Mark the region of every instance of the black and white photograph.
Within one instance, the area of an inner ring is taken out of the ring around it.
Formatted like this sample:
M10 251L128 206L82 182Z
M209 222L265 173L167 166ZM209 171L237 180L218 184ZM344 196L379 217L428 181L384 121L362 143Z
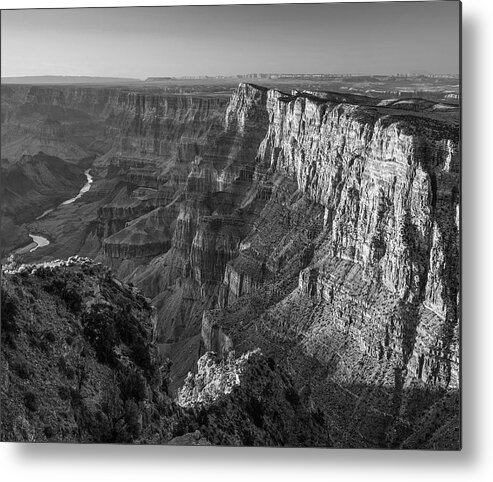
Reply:
M3 9L1 13L1 271L0 438L2 442L349 449L460 451L462 447L461 360L462 325L461 262L461 162L461 3L457 1L377 2Z

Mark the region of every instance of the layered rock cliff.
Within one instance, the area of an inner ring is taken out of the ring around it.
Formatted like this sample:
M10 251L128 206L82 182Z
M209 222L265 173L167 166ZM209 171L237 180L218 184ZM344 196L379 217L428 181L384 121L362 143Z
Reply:
M13 108L7 110L11 115L4 120L11 124L15 121L26 129L33 128L33 124L29 123L29 114L36 113L47 119L43 125L63 126L65 138L71 135L71 141L83 141L84 131L75 136L75 128L82 128L92 135L97 132L97 138L92 139L92 143L115 142L119 151L139 155L154 155L168 157L175 155L180 159L183 155L197 148L196 143L210 130L215 130L223 115L218 113L226 106L227 99L219 97L195 96L136 92L122 88L109 88L62 86L33 86L28 88L17 86L3 92L2 99L4 105L10 107L13 102L23 105L20 113ZM87 143L79 142L79 148L92 148ZM215 124L211 118L215 116L220 116ZM46 134L50 134L45 127Z
M270 129L259 150L259 160L270 164L271 169L283 172L296 180L299 190L325 209L325 229L329 234L328 245L322 247L329 253L300 276L300 289L329 302L334 285L324 280L334 272L332 258L347 260L361 268L361 278L371 284L383 288L399 302L397 317L410 338L402 341L411 345L403 348L403 366L407 365L408 357L426 360L418 363L433 366L444 385L457 384L457 340L459 272L458 195L459 174L458 133L440 123L424 118L406 117L354 105L334 104L301 96L289 102L282 101L279 93L272 92L267 105L270 116ZM435 335L440 331L440 346L430 345L413 350L417 333L420 317L429 318L437 317Z
M268 91L265 106L269 119L268 130L257 153L257 168L266 169L274 183L271 194L252 231L243 239L238 257L227 264L219 309L204 314L202 331L205 347L224 354L233 349L261 346L274 352L284 346L299 356L315 358L329 372L330 382L344 386L358 400L363 385L373 393L371 400L355 407L363 420L374 410L382 411L379 428L361 430L365 443L410 446L405 440L418 438L409 428L417 420L408 411L417 397L427 398L431 407L445 392L454 399L445 412L453 418L459 413L455 394L459 384L459 265L459 230L458 219L460 162L457 130L426 115L406 115L393 109L343 102L325 95ZM442 446L458 446L458 437L447 433ZM294 182L293 194L282 201L282 189ZM437 446L441 445L429 431L428 438ZM316 397L327 402L331 397L319 393Z

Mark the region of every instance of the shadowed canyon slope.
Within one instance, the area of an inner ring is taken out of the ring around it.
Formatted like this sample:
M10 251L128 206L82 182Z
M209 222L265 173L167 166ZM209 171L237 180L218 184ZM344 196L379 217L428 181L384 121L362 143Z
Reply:
M206 445L331 446L324 414L303 406L291 379L271 358L267 358L257 350L236 359L220 362L211 353L200 359L196 384L190 376L177 403L168 392L169 363L159 355L153 342L153 309L138 290L116 280L105 267L82 258L71 258L44 266L25 266L20 269L8 269L2 273L2 350L0 358L1 372L1 441L85 442Z
M309 421L313 439L306 444L345 447L459 448L459 189L460 171L458 126L433 110L433 102L389 103L356 95L295 91L287 93L241 83L229 99L222 95L177 95L110 88L46 87L11 87L2 94L2 155L10 171L25 165L26 148L35 159L39 150L63 159L83 178L83 168L91 167L94 187L72 205L57 209L41 220L34 219L54 201L38 201L40 213L15 221L18 231L49 235L50 245L25 256L24 261L41 261L77 254L89 256L111 268L116 277L141 289L154 306L154 340L161 355L171 358L169 385L179 405L203 413L224 392L229 396L213 417L223 433L238 421L240 407L263 414L249 431L235 436L200 431L212 443L295 445L301 442L273 429L261 435L277 412ZM244 390L254 385L244 365L255 364L257 400L271 399L273 405L257 408Z

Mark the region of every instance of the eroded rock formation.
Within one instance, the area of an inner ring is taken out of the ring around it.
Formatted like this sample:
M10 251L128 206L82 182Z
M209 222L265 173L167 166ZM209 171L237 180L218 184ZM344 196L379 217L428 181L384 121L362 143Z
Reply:
M342 385L358 400L364 385L373 395L353 408L363 417L390 404L391 410L382 414L378 431L369 423L362 438L382 437L378 443L407 446L408 428L395 428L396 418L402 418L411 427L417 420L408 412L416 397L426 397L431 406L446 393L456 402L446 404L448 416L457 417L457 392L459 371L458 348L459 233L458 228L459 176L458 133L448 125L425 116L407 116L386 109L331 101L330 96L320 97L298 93L289 96L277 91L268 91L266 105L269 118L268 132L258 148L257 163L267 169L272 179L287 179L274 184L268 203L260 213L254 229L242 241L239 256L227 264L220 304L224 307L203 315L204 346L222 353L240 347L268 346L274 352L283 346L303 356L314 358L329 371L330 383ZM295 192L279 204L282 189L295 182ZM319 400L337 399L338 395L319 395ZM444 447L450 444L450 431L444 438ZM268 227L261 232L262 220Z

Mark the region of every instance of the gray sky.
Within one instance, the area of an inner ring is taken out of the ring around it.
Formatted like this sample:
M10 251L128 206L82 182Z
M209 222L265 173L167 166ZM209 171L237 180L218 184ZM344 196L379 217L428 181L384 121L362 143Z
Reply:
M134 77L196 75L225 75L254 72L325 73L389 73L421 71L436 73L459 73L459 3L454 1L436 2L406 2L346 4L252 5L129 8L65 9L2 11L1 26L1 56L2 76L41 75L78 75Z

